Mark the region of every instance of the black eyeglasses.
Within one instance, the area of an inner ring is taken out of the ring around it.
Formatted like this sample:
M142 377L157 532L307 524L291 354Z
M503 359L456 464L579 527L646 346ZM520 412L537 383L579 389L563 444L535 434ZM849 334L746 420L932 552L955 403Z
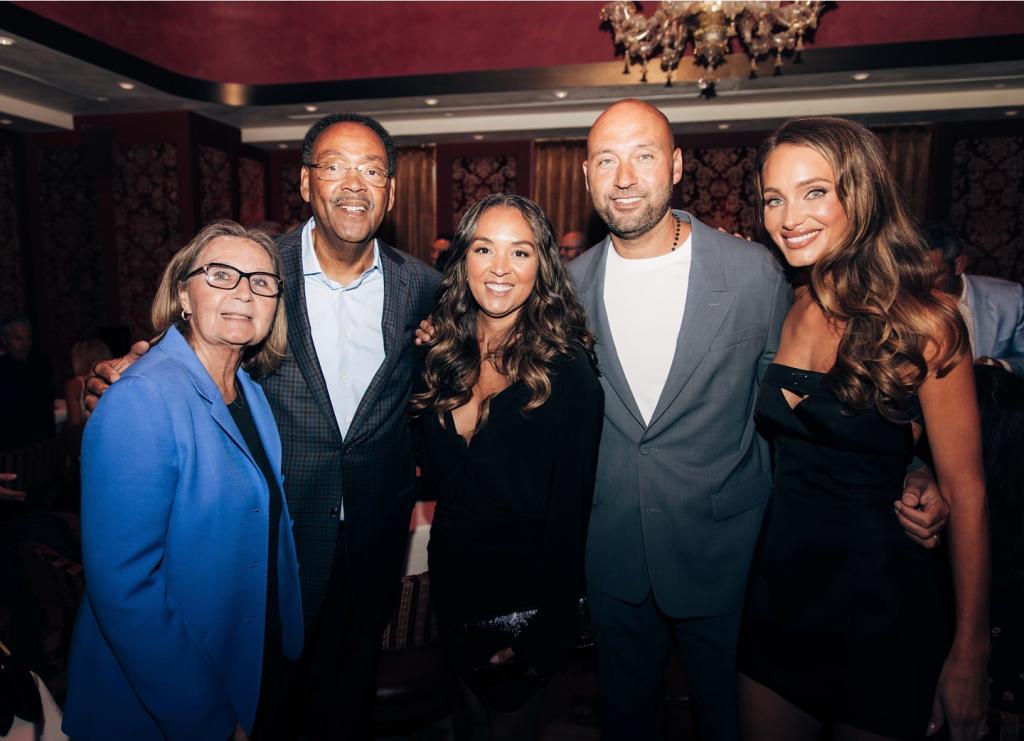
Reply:
M284 283L283 279L273 273L263 272L243 272L232 266L219 263L210 263L196 269L185 276L185 281L203 273L207 283L212 287L225 290L231 290L235 288L243 277L248 279L250 288L254 294L266 297L275 297L280 294Z

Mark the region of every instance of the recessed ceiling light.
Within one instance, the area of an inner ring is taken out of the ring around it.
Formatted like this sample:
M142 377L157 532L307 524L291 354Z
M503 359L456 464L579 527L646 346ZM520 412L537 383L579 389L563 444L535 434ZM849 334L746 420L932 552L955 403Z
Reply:
M721 123L717 124L717 128L720 130L726 130L730 128L731 124L726 122Z
M14 38L7 36L0 36L0 46L13 46L16 42Z
M856 81L864 81L870 78L870 73L864 72L853 74L852 78Z
M559 99L563 99L568 98L569 92L565 90L558 90L554 92L554 96Z
M14 122L10 119L6 118L2 118L1 120L0 118L0 125L10 125Z
M122 81L117 83L119 88L124 89L122 90L130 91L135 89L135 84L131 82L127 81Z
M483 140L486 136L482 134L474 134L472 139L479 141L479 140Z
M279 143L276 148L283 150L288 149L288 144L284 143Z
M311 105L306 105L304 106L304 110L311 113L319 111L318 110L318 106L310 104Z
M1018 110L1014 109L1012 110L1008 110L1004 112L1004 115L1010 117L1017 116L1019 112Z
M424 103L428 106L435 106L439 103L439 99L434 97L429 97L424 99Z

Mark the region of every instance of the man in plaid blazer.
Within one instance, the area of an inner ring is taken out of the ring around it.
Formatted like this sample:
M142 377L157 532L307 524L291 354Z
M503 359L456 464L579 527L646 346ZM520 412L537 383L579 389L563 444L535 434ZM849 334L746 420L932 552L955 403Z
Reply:
M289 353L277 371L262 380L282 437L285 492L294 523L304 606L309 630L304 659L307 734L317 738L360 738L370 736L380 634L389 616L401 573L415 488L415 464L406 408L421 352L413 344L415 327L430 312L440 277L436 271L374 238L394 199L395 148L389 135L375 120L351 114L332 114L316 123L305 136L300 186L303 198L311 204L314 218L302 228L277 238L285 270L284 300L289 326Z

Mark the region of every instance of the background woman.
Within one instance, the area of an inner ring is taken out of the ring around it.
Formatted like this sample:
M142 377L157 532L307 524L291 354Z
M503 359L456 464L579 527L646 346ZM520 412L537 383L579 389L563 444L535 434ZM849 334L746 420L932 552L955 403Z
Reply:
M106 393L86 428L82 457L82 540L87 589L73 636L64 729L75 739L244 739L255 725L271 739L276 690L284 657L297 658L302 645L302 618L294 543L282 494L280 438L263 392L240 366L258 374L270 371L284 354L286 338L285 314L279 303L281 265L269 237L227 221L209 225L173 257L165 270L153 304L152 321L163 338Z
M113 356L106 344L101 339L75 341L72 346L70 351L73 376L65 382L64 393L67 410L67 426L82 426L85 421L84 392L85 388L84 383L93 366L99 361L109 359Z
M758 426L775 444L775 488L753 568L740 645L742 725L747 739L816 739L822 723L835 723L835 738L920 738L945 721L953 739L972 739L986 703L985 669L988 652L988 543L978 415L969 348L955 301L933 289L933 276L920 237L904 209L879 142L865 127L838 118L790 120L769 138L761 150L758 169L764 227L791 267L809 271L783 327L778 354L766 373L757 404ZM919 548L904 535L891 513L921 424L927 428L940 488L950 504L949 541L956 601L955 630L950 641L942 555Z
M603 394L594 369L593 340L567 278L549 222L534 202L516 195L491 195L471 207L458 227L433 319L435 330L420 389L411 405L421 421L421 464L424 482L438 500L428 549L431 582L444 639L458 671L460 695L469 723L469 739L527 739L537 737L544 676L563 668L576 639L578 598L583 592L583 548L603 413ZM538 608L526 631L511 644L477 647L462 628L474 622L525 608Z

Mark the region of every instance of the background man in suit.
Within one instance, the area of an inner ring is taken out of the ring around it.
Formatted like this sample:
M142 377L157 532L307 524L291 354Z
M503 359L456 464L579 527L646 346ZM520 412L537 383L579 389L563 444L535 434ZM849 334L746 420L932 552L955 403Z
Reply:
M967 256L962 253L962 242L951 225L944 223L932 223L924 227L932 261L941 272L937 283L939 287L958 298L959 309L967 327L976 363L999 365L1015 374L1024 376L1024 285L998 278L966 274Z
M434 270L374 238L394 199L395 146L379 122L356 114L331 114L314 124L304 138L300 186L302 197L312 205L313 217L300 229L277 238L283 263L289 352L276 372L261 379L281 435L286 499L294 524L307 633L297 696L306 703L303 714L308 738L370 738L380 640L399 582L415 488L415 468L406 408L420 352L412 345L415 326L429 313L440 278ZM99 374L114 381L131 354Z
M587 544L587 574L591 613L597 644L603 739L653 739L672 635L683 650L702 739L737 739L735 646L749 565L771 484L768 449L755 430L751 415L761 373L776 353L779 331L790 304L790 290L774 258L762 247L709 228L685 212L670 210L672 189L682 176L682 158L664 114L646 103L626 99L605 110L590 130L584 173L595 209L611 231L608 238L568 265L598 341L596 348L605 394L605 416ZM929 505L923 514L915 510L921 485L906 496L901 522L913 538L928 541L949 511L933 489L923 495Z

